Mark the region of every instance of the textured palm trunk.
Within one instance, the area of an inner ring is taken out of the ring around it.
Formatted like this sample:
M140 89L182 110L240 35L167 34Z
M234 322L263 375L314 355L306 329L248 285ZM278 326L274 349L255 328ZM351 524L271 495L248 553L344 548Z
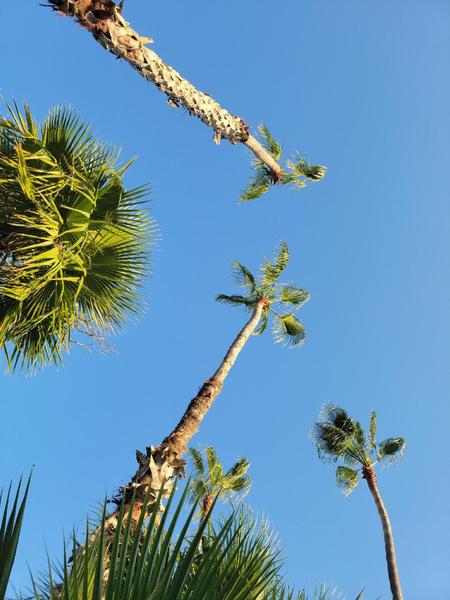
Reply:
M388 514L378 489L376 481L376 474L372 468L363 468L363 476L366 480L370 491L373 497L382 525L384 537L386 557L387 567L390 584L393 600L403 600L396 558L395 549L392 531Z
M175 107L182 106L190 113L198 117L215 132L214 139L218 144L223 137L232 143L243 143L266 165L274 180L278 181L283 173L281 167L256 139L249 134L249 128L241 118L230 113L207 94L200 91L175 70L163 62L161 58L145 45L152 40L141 36L122 18L121 7L111 0L49 0L49 4L63 15L74 17L85 28L91 33L98 42L117 57L126 60L141 76L155 84L159 90L167 96L170 104Z
M240 353L258 325L265 307L265 301L260 301L255 306L249 320L232 343L215 373L202 386L197 394L191 401L179 422L172 432L168 435L158 447L149 446L145 455L138 453L139 468L128 485L124 486L116 502L125 501L125 514L129 513L128 507L134 494L133 519L137 521L141 512L143 499L147 493L147 508L150 512L161 490L163 490L163 497L167 497L172 490L175 478L183 475L185 462L182 458L192 437L196 434L206 414L219 394L226 378ZM107 529L113 531L117 525L117 511L107 519Z

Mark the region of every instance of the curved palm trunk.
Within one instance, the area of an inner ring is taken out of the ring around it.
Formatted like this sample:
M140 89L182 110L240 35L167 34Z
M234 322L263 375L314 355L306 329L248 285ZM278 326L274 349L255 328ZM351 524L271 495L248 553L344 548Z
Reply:
M363 476L366 480L370 491L373 497L382 524L384 537L386 558L388 573L393 600L403 600L396 558L395 549L392 531L388 514L378 489L376 481L376 473L370 468L363 468Z
M48 0L52 8L67 16L75 17L82 26L91 32L95 39L118 58L123 58L146 79L153 82L159 90L166 94L171 105L175 107L182 106L190 113L198 117L215 132L214 139L218 144L223 137L233 143L244 143L267 167L275 181L279 180L282 174L282 168L254 137L249 134L249 128L241 118L231 114L206 93L201 92L175 70L163 62L157 54L145 46L152 39L142 37L130 27L121 14L121 7L111 0Z
M120 503L123 499L125 503L125 514L129 512L126 507L130 503L134 492L135 496L133 507L133 519L138 519L142 508L142 503L146 492L148 496L147 505L149 512L156 500L161 489L163 489L163 496L169 495L175 478L183 475L185 462L182 457L187 448L188 443L198 430L204 417L219 394L226 378L241 351L257 327L262 315L265 305L264 301L260 301L255 306L249 320L232 343L215 373L202 386L196 396L192 399L179 422L174 429L156 449L152 446L147 448L146 456L137 452L137 457L140 464L139 468L128 485L123 487L115 502ZM117 511L107 519L107 528L114 529L117 525Z

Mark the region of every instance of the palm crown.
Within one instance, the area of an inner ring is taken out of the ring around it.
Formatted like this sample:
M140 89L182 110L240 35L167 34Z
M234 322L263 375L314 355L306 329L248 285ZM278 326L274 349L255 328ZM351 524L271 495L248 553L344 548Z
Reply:
M189 452L191 456L195 474L192 484L191 497L192 501L202 501L202 513L208 512L214 498L229 498L235 494L245 495L250 489L252 482L251 478L246 474L250 466L249 461L244 457L238 460L229 470L225 472L215 450L212 446L208 446L203 453L193 448L189 448ZM204 456L206 456L206 465L205 463Z
M245 266L238 262L233 263L234 274L238 286L244 288L247 293L246 295L228 295L220 294L216 297L217 301L239 306L252 310L257 303L263 302L263 313L259 327L255 332L256 335L263 333L267 326L271 314L273 318L273 329L276 340L294 346L301 344L305 337L305 329L293 313L307 302L310 297L309 293L303 289L294 286L290 284L278 284L278 279L287 266L289 259L288 245L282 241L277 257L272 261L266 259L261 271L261 275L255 277ZM289 309L281 314L272 309L274 304L278 304Z
M273 172L261 160L257 158L253 160L253 164L254 174L246 188L241 195L241 201L245 202L258 198L267 192L273 184L292 185L294 189L298 190L306 186L308 180L315 182L319 181L325 177L327 168L321 165L312 165L308 163L306 159L297 153L293 160L286 161L286 167L279 178L274 178ZM273 138L268 128L261 123L259 130L262 145L266 152L278 163L282 155L282 146L277 140Z
M87 125L83 124L70 110L58 107L53 110L41 125L36 124L27 106L21 114L16 105L0 123L0 345L5 351L11 369L19 364L31 371L38 365L61 362L61 350L69 348L75 330L93 336L110 331L124 322L127 314L139 312L137 288L145 272L148 259L148 238L154 224L140 205L146 190L143 186L125 191L123 177L130 163L118 167L118 150L98 143Z
M402 457L406 443L402 437L389 438L380 442L376 441L377 420L375 411L371 413L368 436L363 430L359 422L349 416L346 411L338 406L330 404L325 406L322 411L320 420L314 426L313 433L319 455L322 459L342 462L343 464L337 467L336 474L337 485L342 489L345 495L350 494L359 483L358 464L363 469L371 470L377 464L388 465Z

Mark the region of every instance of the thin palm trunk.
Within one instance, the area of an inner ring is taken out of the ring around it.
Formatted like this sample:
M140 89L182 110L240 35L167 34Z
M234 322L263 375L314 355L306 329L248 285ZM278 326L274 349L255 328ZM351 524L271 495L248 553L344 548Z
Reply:
M141 511L142 501L147 492L147 505L150 510L154 504L162 488L164 497L169 494L173 486L174 478L183 474L185 462L182 458L191 439L199 429L204 417L221 390L228 374L240 353L258 325L265 307L265 303L263 299L255 305L251 317L232 343L218 368L210 379L206 380L195 397L191 401L176 427L163 441L157 448L151 446L147 448L147 456L140 455L141 466L135 474L129 484L123 488L117 502L124 500L125 504L125 515L134 493L133 510L133 518L138 519ZM107 527L113 530L117 525L117 511L107 519Z
M131 28L121 15L121 7L111 0L49 0L51 7L62 14L76 18L80 25L87 29L98 42L117 57L125 60L146 79L153 82L160 91L166 94L171 105L176 107L183 106L189 113L198 117L215 132L214 139L218 144L223 137L233 143L244 143L267 167L275 181L279 180L282 174L282 168L254 137L249 134L249 128L241 118L232 114L222 107L209 95L199 90L172 68L163 62L160 57L145 45L152 40L141 36Z
M392 530L388 514L378 489L376 481L376 472L371 468L364 467L363 470L363 476L366 480L370 491L373 497L382 525L384 537L386 557L387 567L390 584L393 600L403 600L397 564Z

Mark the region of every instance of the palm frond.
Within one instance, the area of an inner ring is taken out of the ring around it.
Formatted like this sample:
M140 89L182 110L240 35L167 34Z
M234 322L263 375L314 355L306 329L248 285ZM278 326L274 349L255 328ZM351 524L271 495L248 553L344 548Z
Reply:
M279 250L277 255L273 261L267 260L262 268L262 283L264 287L269 287L274 285L277 281L281 274L287 267L289 260L289 252L287 242L281 242Z
M376 412L372 410L370 418L369 433L369 442L370 450L372 451L376 446L376 437L377 423L377 419Z
M202 476L205 471L204 461L203 460L202 453L195 448L189 447L188 451L191 457L195 470L196 476Z
M236 282L239 287L243 287L247 289L250 293L254 293L256 288L256 284L255 279L253 275L244 265L237 261L233 262L233 271Z
M20 480L14 496L11 496L12 489L10 485L5 497L2 489L0 492L0 510L3 510L0 525L0 598L4 599L15 558L21 529L30 485L31 474L26 484L25 489L21 495L22 480Z
M193 529L196 506L194 505L183 523L178 524L183 507L189 494L187 487L176 505L173 492L163 516L159 521L154 511L147 525L145 503L136 528L130 527L130 519L126 519L123 527L117 527L112 540L108 539L103 526L95 540L86 547L81 555L76 554L71 568L65 556L61 583L51 583L54 578L50 573L47 579L47 590L35 586L34 598L63 598L67 600L100 600L143 600L184 599L195 598L196 600L267 597L276 586L280 575L280 554L273 535L261 521L248 511L240 510L208 527L212 517L212 511ZM109 556L108 569L105 570L105 555Z
M305 336L305 331L303 326L297 318L292 313L288 313L280 316L278 314L274 319L274 333L276 341L292 347L298 346L304 342Z
M379 443L377 447L377 451L379 459L384 465L388 465L401 459L404 453L406 447L406 443L405 439L400 437L394 438L389 438Z
M357 471L348 467L342 466L338 466L336 472L336 480L338 487L342 488L342 490L345 496L349 495L355 488L359 482L359 476Z
M87 330L107 334L121 326L130 315L137 315L143 310L138 290L148 269L150 240L156 236L154 223L142 206L143 187L125 191L123 177L129 165L117 166L118 150L98 143L88 127L69 109L57 106L40 126L35 122L27 105L22 112L15 105L10 111L10 118L0 122L0 232L3 241L0 250L0 342L11 368L21 365L29 372L42 365L61 362L63 351L70 348L79 322L90 324Z
M232 295L218 294L216 297L216 301L236 306L244 306L248 308L254 304L247 297L240 295Z
M262 315L261 320L258 327L254 331L253 335L260 335L264 332L267 327L268 321L268 315L267 311L264 311Z
M310 298L310 294L306 290L296 287L292 285L286 285L281 288L280 295L280 302L296 306L294 307L299 308L305 304Z

